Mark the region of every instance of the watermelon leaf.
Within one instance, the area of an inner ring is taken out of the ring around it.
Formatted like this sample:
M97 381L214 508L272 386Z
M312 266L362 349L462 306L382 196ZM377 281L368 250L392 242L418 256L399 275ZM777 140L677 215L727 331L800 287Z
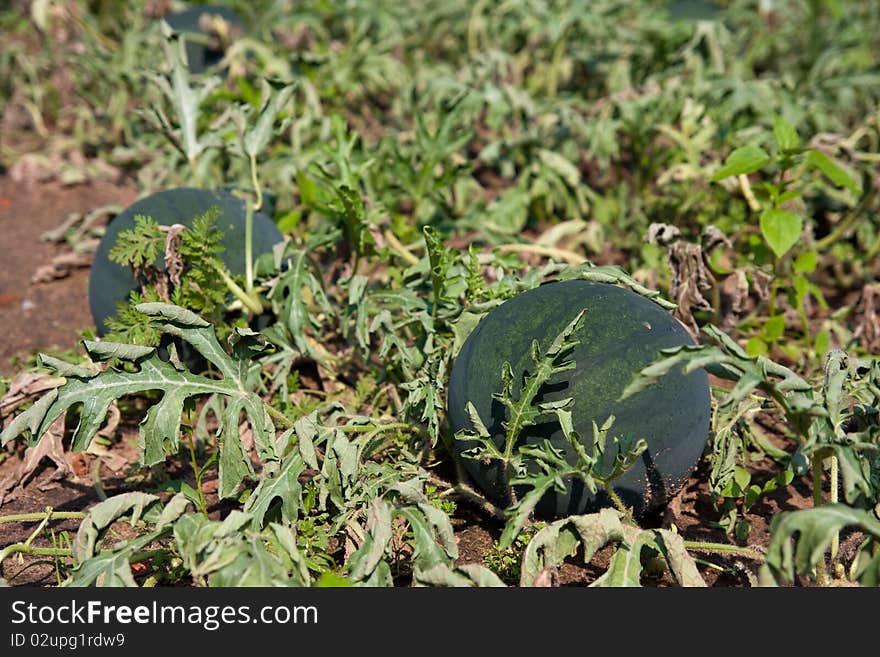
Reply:
M466 564L453 568L445 563L441 563L424 570L420 570L414 574L414 585L419 585L437 587L506 587L503 581L494 573L485 567L478 564Z
M865 585L876 586L880 580L880 561L876 557L876 546L880 536L880 522L870 511L854 508L841 504L828 504L816 508L787 512L774 516L770 526L771 537L766 560L760 571L760 582L764 585L777 585L787 582L793 582L796 574L807 574L821 561L837 535L844 527L855 527L870 537L862 546L853 565L863 565L858 574Z
M508 408L508 419L501 424L505 429L505 455L509 458L522 429L535 423L538 417L545 414L544 410L533 403L542 386L548 382L553 375L573 369L576 363L565 358L570 349L580 343L571 336L582 326L585 311L580 311L577 315L552 342L545 352L541 354L538 342L534 341L532 347L532 357L536 370L526 376L518 399L514 397L514 377L510 364L505 362L502 372L503 391L492 396Z
M394 519L406 520L412 533L413 561L413 584L449 586L468 581L466 585L495 586L499 583L489 570L477 567L461 571L454 566L458 551L451 522L446 513L431 504L422 490L420 480L414 479L389 486L383 496L373 498L367 514L366 530L361 546L351 557L349 579L363 586L393 586L386 554L394 535Z
M146 466L158 463L178 451L181 417L185 401L193 396L216 395L226 401L217 435L220 448L219 492L222 498L233 495L242 479L253 474L251 462L244 449L238 430L241 412L245 414L253 430L255 445L260 457L267 460L277 460L274 442L274 426L260 397L250 389L246 379L246 365L227 355L217 340L211 325L196 314L177 306L161 303L143 303L136 309L149 317L165 320L161 332L184 339L216 368L221 378L211 378L193 373L173 361L163 361L154 348L84 341L85 348L93 359L122 361L118 366L112 364L102 371L66 369L64 383L15 419L0 435L0 446L29 430L33 442L38 441L58 417L80 404L79 421L74 432L72 447L76 452L86 450L102 425L112 402L124 396L151 391L162 391L162 399L151 407L140 427L138 444L140 462ZM44 364L51 367L52 361L44 360Z
M236 587L250 586L309 585L309 575L306 558L297 546L294 530L290 527L272 523L259 532L251 528L258 524L252 515L234 509L223 522L213 521L203 515L191 513L182 517L173 527L177 551L196 582L202 585Z
M256 158L267 146L275 133L276 121L284 106L289 100L294 90L294 85L272 80L262 79L261 104L257 118L254 124L243 131L242 144L244 152L251 158Z
M687 552L680 536L668 530L660 529L644 529L622 522L623 514L615 509L603 508L598 513L566 517L549 524L538 531L525 548L520 575L520 586L534 586L537 578L546 569L559 567L566 557L573 556L582 546L584 563L589 563L600 548L610 544L618 544L606 571L590 586L640 586L643 550L652 549L662 557L676 582L683 587L706 587L693 559Z
M317 342L308 336L307 330L318 328L314 315L309 312L307 298L313 299L326 311L331 314L321 283L308 266L308 253L306 249L298 249L290 255L290 265L281 275L267 296L272 303L273 311L280 319L295 347L305 355L323 361L329 356Z
M185 512L188 502L182 494L175 495L164 507L157 496L135 491L114 496L92 507L80 526L73 544L73 550L76 566L67 585L75 587L95 586L137 586L131 571L130 563L134 555L141 553L157 540L170 532L172 524ZM103 549L101 543L113 523L127 517L132 528L142 519L154 524L152 531L140 535L130 540L120 542L110 549Z
M200 85L192 86L190 72L185 62L185 56L182 42L166 39L163 43L167 60L171 63L171 72L169 76L162 74L153 74L149 76L164 94L173 108L178 124L176 130L160 108L153 109L153 119L193 167L204 151L218 144L214 134L201 135L199 130L200 106L222 82L218 76L212 76L202 80Z
M474 459L497 458L501 460L508 475L519 470L515 465L519 457L515 455L514 450L521 431L528 426L534 425L539 417L555 412L557 408L549 408L533 403L541 388L555 374L575 368L575 363L566 357L571 348L580 343L570 337L582 324L585 312L581 311L556 337L543 354L536 340L532 345L531 354L535 367L535 371L525 376L519 396L515 396L514 388L515 384L513 371L508 361L503 364L501 374L503 392L492 394L494 398L507 408L507 419L501 422L505 432L503 450L496 445L472 404L466 406L473 429L464 429L456 433L456 440L476 441L479 445L464 452L464 457Z

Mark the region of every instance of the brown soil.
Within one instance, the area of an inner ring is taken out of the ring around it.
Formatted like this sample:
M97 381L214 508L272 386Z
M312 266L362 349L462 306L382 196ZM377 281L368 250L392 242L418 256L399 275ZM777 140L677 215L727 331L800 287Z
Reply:
M137 197L133 188L100 182L66 188L54 183L19 184L0 176L0 251L6 257L0 269L0 329L4 338L0 344L0 376L10 377L38 350L73 350L82 330L92 326L87 300L88 269L75 270L69 277L48 283L31 284L32 273L65 249L40 240L42 232L57 227L70 212L83 212L108 203L128 204ZM162 472L145 473L136 467L135 426L123 427L105 455L83 454L70 455L75 474L56 480L56 469L47 460L25 485L14 490L0 506L0 516L38 512L50 506L59 511L81 511L93 505L101 496L130 489L161 491L161 482L173 478L186 478L191 469L170 462ZM641 520L644 527L675 527L688 540L730 543L732 539L716 526L720 516L707 491L708 468L705 458L680 494L662 512ZM770 520L781 511L811 507L811 482L802 479L761 499L746 515L752 526L746 546L761 551L768 544ZM501 533L502 524L468 508L462 509L464 520L456 528L461 563L481 563ZM701 571L709 586L747 586L758 567L740 556L701 555ZM56 570L50 559L12 557L0 565L0 575L14 585L56 585ZM610 551L605 549L586 565L578 554L565 562L558 572L560 586L582 586L595 579L607 567ZM0 522L0 548L26 540L37 524L32 522ZM0 483L18 468L24 451L21 445L0 450ZM77 531L78 519L49 523L55 534ZM669 574L648 574L644 583L654 586L672 585ZM759 463L754 466L753 481L760 482L771 476L771 466ZM214 496L208 509L218 516L224 512ZM33 545L50 546L43 535Z
M31 282L36 270L64 252L66 247L40 239L44 232L58 227L71 212L82 212L106 204L128 204L137 198L134 188L99 182L66 187L54 182L18 182L5 175L0 180L0 252L3 256L0 272L0 375L10 379L38 351L65 351L75 349L81 332L92 325L87 295L88 268L75 269L66 277L47 283ZM54 467L44 465L25 486L14 491L2 505L2 516L38 512L49 506L58 511L82 511L99 500L98 493L92 481L93 464L99 457L79 453L70 457L74 475L54 482ZM50 563L28 567L12 583L50 585L55 584L55 571ZM1 523L0 528L0 549L28 538L37 523ZM0 451L0 483L19 467L23 449ZM109 494L120 485L120 474L99 463L102 487ZM4 564L0 576L9 577L39 560L10 558ZM79 520L54 521L51 526L58 536L64 531L75 533ZM135 457L134 450L120 443L128 461Z
M68 277L47 283L31 283L32 278L38 267L50 264L53 258L65 250L63 246L40 240L44 232L58 227L71 212L82 212L110 203L128 204L134 201L137 195L134 189L99 181L65 188L57 183L20 183L4 175L0 180L0 250L3 259L0 268L0 376L11 377L19 368L15 365L40 350L68 350L75 347L81 331L93 325L87 298L88 268L74 269Z

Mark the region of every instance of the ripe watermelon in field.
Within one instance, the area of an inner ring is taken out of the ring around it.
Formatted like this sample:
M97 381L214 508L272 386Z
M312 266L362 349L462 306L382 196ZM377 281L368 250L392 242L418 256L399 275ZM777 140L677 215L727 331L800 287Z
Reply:
M240 31L244 28L241 19L234 10L223 5L215 4L207 4L194 7L177 12L164 18L175 33L182 34L186 36L186 49L188 68L192 73L202 73L220 62L224 54L223 49L201 41L209 36L203 29L202 19L214 16L218 16L228 23L231 29Z
M511 363L515 381L513 394L518 397L524 374L533 366L529 348L536 339L543 351L581 310L586 309L583 325L572 336L581 342L570 353L577 367L557 375L539 392L540 402L574 398L573 424L591 452L594 420L600 428L610 415L616 416L609 435L646 440L648 447L634 466L614 481L614 490L638 515L667 501L687 481L704 449L708 438L711 406L708 377L702 369L685 376L678 368L651 387L621 402L617 399L636 373L657 359L660 349L693 343L683 326L652 300L627 289L608 284L575 280L550 283L513 297L486 315L466 340L452 367L448 391L448 416L451 432L473 428L465 410L470 400L498 446L503 446L506 408L491 395L502 391L501 371L504 361ZM591 511L611 503L606 493L594 496L577 481L563 494L550 491L540 502L535 512L542 517L561 517ZM463 465L487 495L503 503L503 485L499 466L462 457ZM561 429L553 417L523 430L519 443L540 444L545 438L568 455ZM456 440L458 454L477 445L474 441Z
M134 276L129 269L109 260L108 255L121 231L134 228L136 215L148 216L161 225L183 224L191 227L193 219L217 206L219 212L216 226L223 232L222 242L225 248L220 256L233 275L242 275L245 270L245 205L243 200L226 191L189 188L179 188L156 193L139 200L127 208L110 223L95 255L89 281L89 299L92 315L100 335L106 333L105 320L116 314L117 304L127 302L131 291L138 289ZM253 217L253 258L271 251L273 246L283 240L283 236L270 218L262 213L255 213ZM162 255L157 258L155 266L164 268Z

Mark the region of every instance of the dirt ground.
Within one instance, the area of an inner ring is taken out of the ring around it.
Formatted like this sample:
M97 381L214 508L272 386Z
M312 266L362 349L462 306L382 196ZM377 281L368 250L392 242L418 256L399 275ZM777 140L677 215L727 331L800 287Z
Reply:
M0 270L0 375L11 378L37 350L63 351L74 349L82 330L92 325L87 299L88 267L75 270L68 277L45 283L31 283L34 272L66 248L40 240L43 233L58 226L70 212L85 212L107 203L128 204L137 198L133 188L98 182L64 188L56 183L17 183L5 176L0 177L0 250L4 255ZM60 511L84 511L102 496L137 486L136 449L136 426L123 426L105 454L65 454L72 471L59 479L56 467L47 458L24 485L14 488L0 503L0 516L41 511L48 506ZM707 491L708 467L705 458L680 494L664 509L642 520L643 527L675 527L688 540L727 542L731 540L715 523L719 515ZM811 485L805 479L761 498L747 515L752 527L747 546L760 551L768 544L770 520L779 512L812 506ZM503 527L474 510L464 509L464 520L456 527L461 563L482 562ZM712 555L700 555L702 575L711 586L748 586L756 565L735 557ZM56 572L50 560L9 558L3 565L0 574L14 585L50 586L56 584ZM610 554L606 549L585 565L577 556L568 560L559 570L559 585L583 585L601 574ZM0 521L0 548L27 539L37 523ZM24 449L21 445L0 451L0 484L21 467ZM50 523L56 534L66 530L73 536L79 520L66 520ZM646 584L664 586L672 584L668 575L647 575ZM175 465L169 462L165 477L186 477L185 468L174 473ZM760 483L771 475L756 466L752 482ZM224 512L216 497L208 500L215 515ZM49 545L41 538L35 544Z
M87 296L88 268L73 269L68 277L44 283L35 283L31 281L40 266L50 264L53 258L65 251L65 247L40 239L44 232L57 228L71 212L81 212L107 204L130 204L137 196L135 189L99 181L65 188L56 182L17 182L4 175L0 181L0 251L3 255L0 267L0 376L9 377L19 369L17 365L38 350L67 350L75 347L80 331L92 325Z
M38 269L70 249L40 238L45 232L57 228L72 212L83 212L105 204L129 204L138 196L133 188L100 181L65 187L56 182L20 182L7 175L0 177L0 252L3 256L0 268L0 376L10 378L23 369L31 357L39 351L62 352L75 349L81 332L92 325L87 296L89 268L75 268L65 277L46 282L32 281ZM80 511L95 503L99 498L92 482L92 456L67 454L73 474L56 481L54 466L48 460L24 486L16 489L0 504L0 516L38 512L49 506L58 511ZM35 527L34 523L2 523L0 527L0 549L12 543L25 540ZM54 585L54 569L49 563L29 568L11 583ZM0 450L0 484L18 470L22 461L23 449ZM36 561L11 558L4 565L2 576L9 578L25 566ZM105 493L119 484L119 474L104 466L102 474ZM65 520L52 523L54 531L75 533L79 520ZM123 461L114 458L112 463L118 467ZM130 458L137 453L129 447Z

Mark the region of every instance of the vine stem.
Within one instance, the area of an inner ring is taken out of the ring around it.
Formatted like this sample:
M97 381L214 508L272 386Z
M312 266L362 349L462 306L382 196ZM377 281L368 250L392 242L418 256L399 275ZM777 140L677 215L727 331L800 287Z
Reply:
M352 433L374 431L406 430L407 431L419 431L419 429L407 423L401 422L390 422L384 423L358 425L348 425L337 428L346 433ZM268 404L263 404L271 418L285 429L289 429L294 427L294 422L275 408Z
M863 212L874 197L876 192L873 186L871 186L856 207L851 210L843 220L839 222L829 234L820 239L815 242L815 248L820 251L824 250L839 240L856 225L862 220Z
M383 423L359 425L348 425L337 428L346 433L352 433L373 431L377 430L381 431L388 430L406 430L415 432L419 430L418 428L406 423L400 422L390 422L388 423Z
M256 196L256 201L254 205L253 210L257 212L261 210L263 199L262 190L259 184L257 173L256 157L250 154L249 158L251 178L252 185Z
M533 244L522 244L515 243L511 244L503 244L494 248L503 253L531 253L556 259L561 260L573 265L578 265L586 262L586 258L570 250Z
M33 547L31 544L51 519L78 518L84 518L87 514L83 512L54 512L53 507L46 507L45 511L41 513L18 514L0 517L0 522L9 522L40 521L40 523L23 543L12 544L0 551L0 565L11 555L17 553L45 556L70 556L73 552L67 548L47 548Z
M765 555L751 549L727 544L697 541L684 541L685 548L691 550L719 554L736 554L753 560L762 562L766 560Z
M485 512L499 520L506 520L506 516L504 510L490 501L485 497L466 484L460 483L452 487L456 494L464 498Z
M252 312L257 315L263 312L262 304L240 287L222 267L216 265L215 269L221 277L228 288L233 294L237 298Z
M401 258L409 264L412 265L418 264L419 260L406 246L401 243L391 230L384 230L383 236L387 242Z
M812 454L813 494L813 499L814 507L817 508L823 505L822 492L822 469L823 455L819 452ZM826 586L826 572L824 560L825 556L824 553L817 564L817 582L820 587Z
M491 249L504 253L530 253L566 262L572 265L580 265L588 260L584 256L573 251L566 249L543 245L523 243L508 243L492 246ZM411 265L419 261L413 254L413 251L421 251L425 244L415 243L404 245L395 238L391 239L387 231L384 234L391 245L408 261L412 258ZM480 264L486 264L492 261L492 253L481 253L478 257ZM400 245L399 250L396 244Z
M835 505L839 500L838 485L839 487L839 465L837 456L830 456L830 502ZM836 559L838 552L840 539L839 532L835 532L831 545L831 555L832 561Z
M20 553L31 555L46 556L72 556L72 550L68 548L45 548L35 547L22 543L10 545L0 551L0 564L13 554Z
M754 212L761 211L761 206L754 194L748 178L745 174L739 174L737 178L741 191L750 209Z
M290 429L294 427L294 422L292 421L285 415L273 407L269 404L264 403L265 408L273 420L277 421L284 429Z
M88 515L84 512L69 512L47 511L38 513L30 513L0 516L0 523L7 522L22 522L41 521L50 519L83 519Z
M253 254L253 218L254 208L249 201L247 203L245 219L245 270L246 292L250 295L254 289Z
M245 224L245 271L246 291L248 296L252 296L254 287L253 252L253 214L261 210L263 201L262 191L258 180L257 169L256 156L250 153L249 158L251 180L257 200L252 204L249 200L245 200L246 205Z
M632 524L636 524L630 509L626 507L626 506L610 484L603 485L605 489L618 511L623 514L628 522Z
M495 518L501 520L506 520L505 510L492 502L464 481L463 477L466 476L462 470L460 463L456 462L456 469L460 471L458 474L459 480L457 483L451 483L435 475L430 475L427 482L445 490L439 496L443 498L456 495L465 499L473 504L486 513Z

